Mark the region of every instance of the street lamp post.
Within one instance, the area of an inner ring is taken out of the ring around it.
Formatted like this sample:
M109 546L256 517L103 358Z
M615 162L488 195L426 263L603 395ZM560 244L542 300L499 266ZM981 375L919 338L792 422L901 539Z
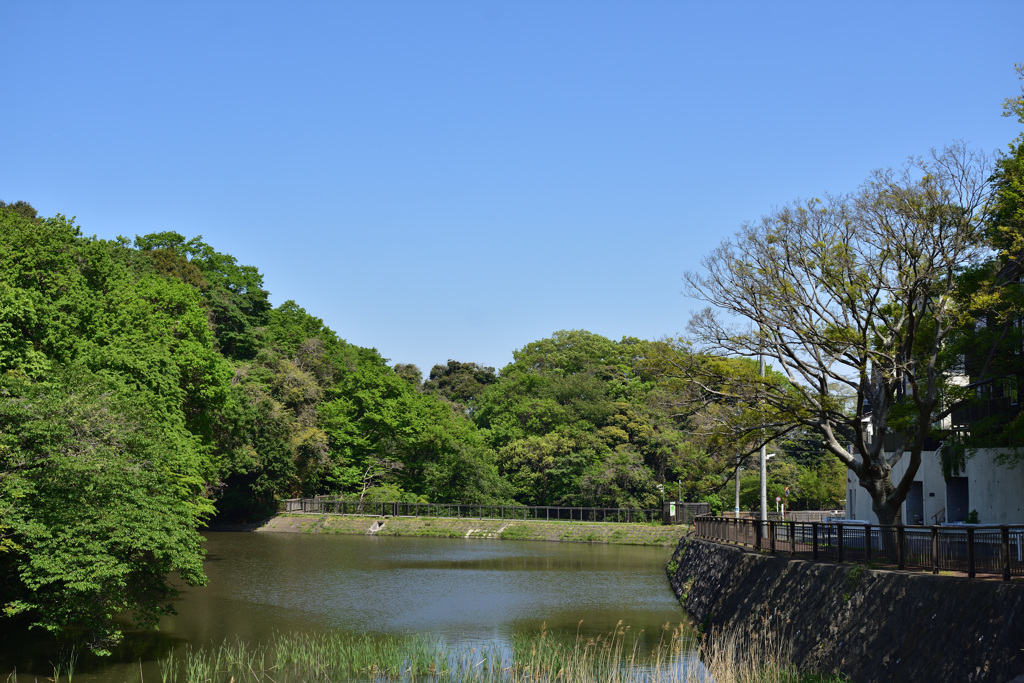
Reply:
M760 518L761 522L767 522L767 486L766 465L767 459L766 446L762 445L760 449ZM759 354L759 371L761 378L765 377L765 364L763 354Z
M735 478L735 506L734 510L735 518L739 520L740 514L740 470L742 469L740 466L741 458L737 457L737 466Z

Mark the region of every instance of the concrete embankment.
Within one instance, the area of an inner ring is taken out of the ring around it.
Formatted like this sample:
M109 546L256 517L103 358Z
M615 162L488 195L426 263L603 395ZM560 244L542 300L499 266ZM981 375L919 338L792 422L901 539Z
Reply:
M338 515L279 515L253 529L262 532L281 532L366 534L382 521L384 524L372 533L381 536L405 536L463 538L491 538L507 540L532 540L623 544L674 547L689 527L660 525L575 522L518 521L462 518L458 519L432 518L342 516Z
M856 683L880 681L1015 681L1024 671L1024 581L973 580L948 576L868 569L860 565L802 561L691 539L682 539L669 564L670 582L684 607L711 637L725 632L742 638L771 629L791 645L793 662L801 670L829 673L839 670Z

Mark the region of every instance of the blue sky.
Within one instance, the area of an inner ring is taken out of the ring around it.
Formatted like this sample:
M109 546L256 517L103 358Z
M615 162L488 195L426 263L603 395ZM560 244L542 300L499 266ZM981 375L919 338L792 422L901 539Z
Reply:
M681 332L698 303L682 296L682 274L741 224L794 199L854 189L873 170L959 139L987 152L1002 148L1021 131L1017 121L1000 117L1002 100L1021 91L1012 64L1024 61L1022 2L490 2L62 2L6 0L0 4L0 73L5 94L0 112L0 200L29 200L43 215L75 215L84 233L109 238L174 229L259 268L275 305L292 298L351 343L374 347L393 362L415 362L424 372L450 358L502 367L516 349L561 329L585 329L610 337L656 338Z

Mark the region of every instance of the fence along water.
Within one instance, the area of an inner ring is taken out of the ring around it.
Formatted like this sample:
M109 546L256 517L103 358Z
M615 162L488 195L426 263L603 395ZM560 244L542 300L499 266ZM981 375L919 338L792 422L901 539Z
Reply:
M704 515L695 519L695 536L706 540L729 543L816 560L863 562L894 566L899 569L923 569L936 574L942 571L961 572L974 579L978 574L997 575L1008 581L1014 576L1024 576L1024 525L918 526L885 526L851 522L813 522L742 519Z
M692 523L698 515L708 513L708 503L672 503L672 516L667 513L669 503L664 509L494 505L439 503L376 502L352 500L319 498L300 498L280 501L279 512L286 513L356 515L376 516L454 518L535 521L565 521L619 523L658 523L677 524Z

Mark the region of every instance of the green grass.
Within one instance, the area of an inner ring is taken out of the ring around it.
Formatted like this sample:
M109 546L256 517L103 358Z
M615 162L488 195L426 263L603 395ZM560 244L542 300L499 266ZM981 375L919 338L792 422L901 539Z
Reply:
M461 538L465 536L465 532L456 529L442 528L424 528L424 529L405 531L392 531L389 535L415 537L457 538Z
M527 540L535 538L536 534L528 528L524 526L509 525L500 532L499 537L504 540Z

